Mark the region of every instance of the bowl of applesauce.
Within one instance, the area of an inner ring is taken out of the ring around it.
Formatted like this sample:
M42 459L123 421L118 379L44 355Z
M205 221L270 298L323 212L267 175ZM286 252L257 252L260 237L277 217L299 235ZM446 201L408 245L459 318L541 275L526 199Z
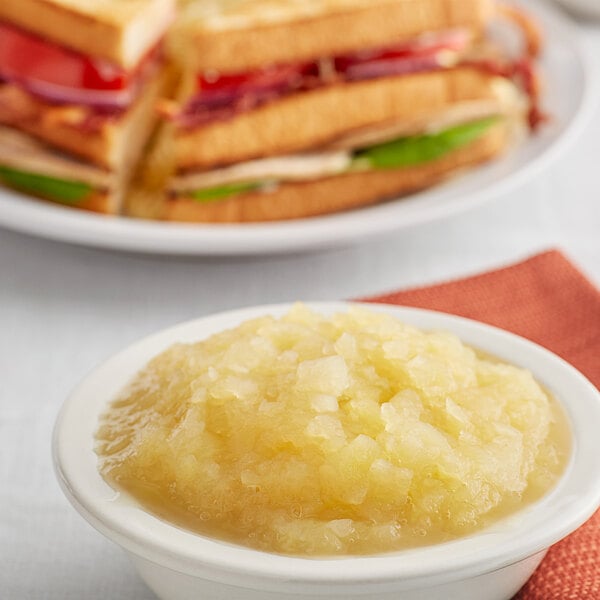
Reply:
M84 518L129 554L144 581L163 600L220 599L367 599L430 600L446 598L508 600L528 580L549 547L581 525L600 506L600 436L600 394L582 374L547 350L507 332L451 315L404 307L350 303L298 303L256 307L213 315L159 332L123 350L92 372L67 399L57 419L53 443L55 467L63 492Z

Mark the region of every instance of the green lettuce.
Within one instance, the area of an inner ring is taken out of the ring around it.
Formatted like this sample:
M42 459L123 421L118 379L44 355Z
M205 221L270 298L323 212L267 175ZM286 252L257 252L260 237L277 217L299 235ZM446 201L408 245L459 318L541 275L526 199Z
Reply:
M34 195L38 195L51 200L67 204L76 204L83 200L94 188L90 185L82 182L65 180L38 174L29 173L0 165L0 179L10 186L20 190Z
M234 196L240 194L256 190L264 186L266 182L247 182L245 183L236 183L198 190L191 192L191 196L197 201L202 202L211 202Z
M353 168L390 169L418 165L438 159L453 151L474 141L481 136L497 121L499 117L491 117L455 126L438 133L401 138L393 141L376 145L356 152L353 161Z

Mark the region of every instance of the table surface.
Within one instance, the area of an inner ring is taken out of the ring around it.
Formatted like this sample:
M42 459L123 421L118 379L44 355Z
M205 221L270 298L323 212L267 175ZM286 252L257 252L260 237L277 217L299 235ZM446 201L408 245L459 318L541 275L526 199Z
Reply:
M6 600L124 599L147 600L154 598L137 577L124 555L80 518L61 494L53 474L50 452L52 426L61 403L76 383L100 361L141 336L181 321L227 309L271 302L351 298L448 280L508 264L550 247L559 247L600 287L600 100L595 112L584 132L566 154L533 181L471 212L357 245L331 251L290 256L216 259L153 257L92 250L36 239L0 229L0 565L0 597ZM581 31L585 49L596 70L600 71L600 28L585 24Z

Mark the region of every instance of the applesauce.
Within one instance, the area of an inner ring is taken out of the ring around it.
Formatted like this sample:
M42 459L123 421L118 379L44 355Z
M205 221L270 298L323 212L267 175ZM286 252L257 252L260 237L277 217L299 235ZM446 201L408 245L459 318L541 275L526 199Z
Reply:
M174 524L210 536L271 552L296 555L368 554L445 541L471 533L544 494L554 485L564 468L569 449L568 428L560 411L529 372L481 355L449 333L421 331L385 314L354 308L327 318L299 304L281 318L261 317L193 344L176 344L152 360L103 415L96 437L100 472L112 486L133 496L149 511Z

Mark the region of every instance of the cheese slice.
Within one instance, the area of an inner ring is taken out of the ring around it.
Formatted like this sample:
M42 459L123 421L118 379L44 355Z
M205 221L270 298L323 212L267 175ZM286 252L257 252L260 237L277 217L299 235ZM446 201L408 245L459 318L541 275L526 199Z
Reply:
M178 193L238 182L279 180L294 181L301 181L318 179L337 174L349 168L352 161L352 153L345 151L335 151L310 154L284 156L238 163L229 167L174 177L171 181L170 186L171 191Z

